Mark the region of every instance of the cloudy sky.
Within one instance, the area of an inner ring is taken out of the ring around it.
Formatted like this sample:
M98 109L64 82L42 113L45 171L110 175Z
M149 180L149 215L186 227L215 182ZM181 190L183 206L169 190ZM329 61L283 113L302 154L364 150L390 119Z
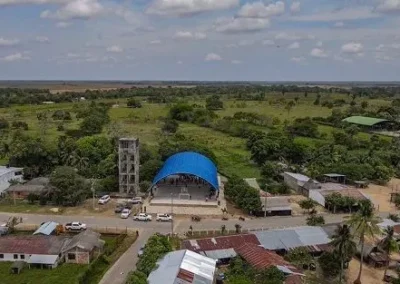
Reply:
M261 80L265 81L288 80L326 80L331 81L372 80L387 81L400 79L400 0L283 0L279 1L227 0L0 0L0 79L75 80Z

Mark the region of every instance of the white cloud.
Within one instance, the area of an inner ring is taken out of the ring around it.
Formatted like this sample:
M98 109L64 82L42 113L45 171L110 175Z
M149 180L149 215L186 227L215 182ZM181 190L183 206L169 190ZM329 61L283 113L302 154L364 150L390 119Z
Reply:
M352 59L343 57L339 55L335 55L333 58L334 60L343 62L348 63L354 62L353 61Z
M153 40L149 42L151 43L149 44L156 45L161 44L161 41L159 40Z
M290 11L293 13L297 13L300 12L300 6L301 6L300 2L296 1L292 3L290 7Z
M206 55L205 60L206 61L221 61L222 59L223 58L219 55L215 53L210 53Z
M227 19L224 19L217 21L216 26L216 28L215 28L217 32L228 33L252 32L259 31L269 27L270 23L271 22L267 19L263 19L243 18L231 18Z
M376 10L383 13L400 12L400 0L382 0L379 2L381 2L376 8Z
M292 61L299 63L299 62L303 62L307 59L306 58L302 56L300 57L292 57L291 60Z
M323 58L328 57L327 53L322 49L318 48L313 48L310 53L310 54L312 57Z
M121 53L123 52L123 48L119 47L121 46L115 45L113 45L107 48L107 52L116 53Z
M322 47L323 44L322 41L318 41L316 44L317 47Z
M285 6L284 2L280 1L266 5L263 2L259 1L260 2L247 3L243 6L241 8L238 13L239 18L240 17L251 18L268 18L274 16L282 15L285 11Z
M24 60L28 60L31 58L27 56L26 56L21 53L17 53L13 54L0 58L1 61L10 62L20 61Z
M264 45L270 46L275 45L275 42L274 41L270 39L265 39L267 40L263 40L262 43Z
M241 40L240 42L239 40L238 46L250 46L255 44L255 40Z
M323 22L340 21L351 20L368 19L373 18L380 17L380 15L374 12L372 8L366 7L360 7L358 8L346 8L339 10L335 10L326 12L322 12L305 15L297 16L289 18L289 20L296 21L315 22L313 21Z
M51 4L55 4L68 2L68 0L0 0L0 6L6 6L23 5L32 4L32 5Z
M344 27L344 23L342 22L336 22L334 25L334 27L338 28L343 27Z
M294 42L288 46L288 49L296 49L300 48L300 46L299 42Z
M81 57L81 55L76 53L67 53L67 57L70 58L77 58Z
M231 60L231 63L234 64L240 64L243 62L239 60Z
M155 0L149 7L146 12L150 14L164 15L175 16L184 16L196 14L210 11L230 9L238 6L240 1L238 0Z
M361 54L363 50L363 45L360 43L355 42L351 42L343 45L342 44L341 51L345 53L356 54Z
M178 66L179 65L182 65L184 63L181 61L177 61Z
M3 46L13 46L18 44L19 42L19 40L17 39L7 39L0 37L0 47Z
M189 31L179 31L175 33L174 38L179 39L194 39L199 40L204 39L207 37L206 34L199 32L197 32L193 33Z
M293 34L289 34L285 32L281 32L275 35L275 39L280 40L287 40L291 41L296 40L311 40L316 38L312 35L311 35L297 34L299 33Z
M43 43L49 43L50 41L48 37L44 36L37 36L35 40L38 42Z
M72 0L66 4L56 11L44 10L39 17L44 18L59 19L63 20L68 19L87 19L91 18L100 14L104 11L104 7L96 0Z
M68 22L58 22L56 25L56 27L61 28L66 28L72 25L72 23Z

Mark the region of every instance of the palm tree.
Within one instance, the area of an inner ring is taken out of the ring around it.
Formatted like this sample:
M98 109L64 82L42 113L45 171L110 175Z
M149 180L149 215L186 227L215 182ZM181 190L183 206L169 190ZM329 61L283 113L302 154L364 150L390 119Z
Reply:
M334 252L338 255L341 263L340 270L339 279L339 283L342 283L343 272L344 266L344 262L351 258L355 254L356 250L356 244L353 240L349 226L345 224L346 225L338 225L334 235L332 236L332 240L331 244L334 248Z
M356 213L352 214L348 223L353 230L355 235L359 238L360 246L361 244L360 259L360 264L359 273L357 278L354 282L354 284L361 284L361 278L363 262L363 255L364 251L365 237L373 238L375 234L379 233L379 228L376 224L379 222L378 218L374 214L374 210L372 204L369 200L364 200L359 203L359 209Z
M390 254L399 250L395 237L394 239L394 230L393 226L389 226L384 230L385 236L380 242L378 246L385 252L386 256L386 265L385 267L384 278L386 274L389 264L390 258Z
M239 234L242 227L240 224L235 224L235 230L237 234Z

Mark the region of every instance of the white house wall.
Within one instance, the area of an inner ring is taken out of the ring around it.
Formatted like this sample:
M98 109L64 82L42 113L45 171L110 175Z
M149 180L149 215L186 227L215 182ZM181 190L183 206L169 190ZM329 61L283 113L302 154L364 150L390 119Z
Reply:
M283 175L284 179L284 183L292 189L296 191L297 192L299 188L298 183L297 185L297 180L293 177L285 173Z
M0 258L0 261L10 262L19 261L23 261L27 262L32 255L26 254L20 254L22 253L17 254L18 256L18 258L14 258L14 254L12 253L5 253L3 258ZM56 262L52 267L54 268L57 267L58 263L60 259L58 258ZM23 260L21 257L21 255L24 255L25 257ZM51 255L44 255L47 256L53 256ZM0 254L2 254L1 251ZM1 284L1 280L0 282Z
M6 173L1 175L0 178L0 193L1 193L9 187L10 185L9 181L14 180L22 181L23 180L23 176L21 175L15 175L15 172L8 172Z
M309 193L309 198L310 198L322 206L325 207L325 199L323 195L318 191L320 190L310 190Z

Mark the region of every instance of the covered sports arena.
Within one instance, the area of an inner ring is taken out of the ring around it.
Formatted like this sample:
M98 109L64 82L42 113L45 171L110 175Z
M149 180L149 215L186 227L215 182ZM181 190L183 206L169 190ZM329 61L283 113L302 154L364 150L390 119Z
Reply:
M153 180L151 191L151 205L171 205L172 202L174 206L212 206L214 207L218 205L219 191L219 182L217 168L213 162L205 156L195 152L182 152L173 155L167 159L163 166Z

